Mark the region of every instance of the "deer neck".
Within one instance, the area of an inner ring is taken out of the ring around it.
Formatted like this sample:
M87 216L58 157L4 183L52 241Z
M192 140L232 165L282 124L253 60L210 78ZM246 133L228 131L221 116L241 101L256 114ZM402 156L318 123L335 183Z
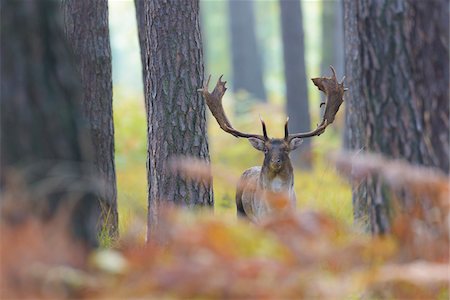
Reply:
M262 166L259 180L260 188L276 193L289 193L293 188L293 182L294 184L293 175L293 169L291 164L287 163L286 165L282 167L279 171L273 171L267 166Z

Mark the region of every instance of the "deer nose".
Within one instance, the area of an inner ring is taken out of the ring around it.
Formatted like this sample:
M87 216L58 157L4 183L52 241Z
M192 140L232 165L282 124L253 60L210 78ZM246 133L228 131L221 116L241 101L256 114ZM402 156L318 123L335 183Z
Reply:
M280 164L281 163L281 159L279 158L273 158L272 157L271 162L275 164Z

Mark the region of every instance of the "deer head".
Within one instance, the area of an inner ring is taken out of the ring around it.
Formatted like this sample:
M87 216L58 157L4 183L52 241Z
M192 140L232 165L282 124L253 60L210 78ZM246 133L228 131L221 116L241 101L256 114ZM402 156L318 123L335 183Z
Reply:
M303 139L299 138L289 140L288 125L288 121L286 121L285 128L285 136L283 139L273 138L269 138L267 134L266 126L263 120L261 119L262 128L263 134L263 140L257 138L251 137L248 138L249 141L254 148L264 153L264 161L263 166L269 174L274 176L281 172L282 170L291 169L292 167L290 162L289 153L299 147Z

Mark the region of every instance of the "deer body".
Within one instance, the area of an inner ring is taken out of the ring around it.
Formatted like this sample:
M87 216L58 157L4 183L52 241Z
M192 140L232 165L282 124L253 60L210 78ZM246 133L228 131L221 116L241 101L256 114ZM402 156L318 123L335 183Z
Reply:
M270 198L277 194L281 197L288 197L289 201L289 208L296 208L296 200L292 175L288 178L284 178L276 177L272 178L266 177L264 173L261 172L261 167L253 167L246 170L239 181L236 193L236 201L237 213L239 217L245 217L254 222L258 222L265 217L272 213L272 209L270 203Z
M248 218L254 222L258 222L268 215L272 214L274 209L272 203L278 198L288 203L282 203L283 209L295 208L296 204L296 200L294 188L294 181L293 168L289 156L289 152L293 149L284 140L278 139L270 139L262 144L252 141L252 144L257 150L264 151L265 155L264 161L262 167L253 167L246 170L242 175L237 185L236 198L236 203L238 216ZM294 147L298 146L296 141L292 146ZM281 208L277 206L277 211Z
M303 138L308 138L320 135L324 132L327 126L333 122L343 100L343 95L346 90L343 84L343 80L339 83L336 78L335 70L331 67L333 73L332 77L322 77L312 79L315 85L326 94L325 110L322 120L315 130L302 133L288 134L288 119L285 124L285 134L283 139L268 138L265 123L261 120L263 135L244 133L233 128L223 109L222 98L226 90L225 83L220 78L211 94L208 90L209 79L205 86L198 90L204 94L207 105L221 128L226 132L234 136L248 139L254 148L264 153L264 161L261 167L252 167L243 173L238 183L236 194L237 215L247 217L252 221L257 223L275 211L294 209L296 205L296 199L294 189L294 178L292 165L288 154L300 146Z

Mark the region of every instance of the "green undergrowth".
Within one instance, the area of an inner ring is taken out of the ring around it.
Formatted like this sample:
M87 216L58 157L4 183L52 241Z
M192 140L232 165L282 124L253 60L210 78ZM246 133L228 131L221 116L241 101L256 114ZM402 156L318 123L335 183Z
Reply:
M128 99L123 101L115 101L114 108L116 147L116 166L118 190L119 224L120 233L131 230L138 231L144 236L147 207L146 154L146 133L145 110L142 100ZM351 192L349 184L337 174L332 163L325 159L327 153L340 147L340 137L336 129L330 126L329 131L319 137L313 139L313 167L310 171L295 170L295 187L297 198L297 209L301 210L310 208L325 211L335 218L347 223L352 223ZM215 214L219 217L234 218L236 211L234 203L235 195L235 182L246 168L262 164L263 155L252 148L246 139L237 139L223 132L208 113L209 120L208 127L215 202ZM237 118L230 115L233 125L244 131L248 131L256 133L260 132L259 113L266 120L270 137L282 137L285 117L281 105L256 105L243 112ZM226 110L232 112L230 100L228 97L225 101Z

